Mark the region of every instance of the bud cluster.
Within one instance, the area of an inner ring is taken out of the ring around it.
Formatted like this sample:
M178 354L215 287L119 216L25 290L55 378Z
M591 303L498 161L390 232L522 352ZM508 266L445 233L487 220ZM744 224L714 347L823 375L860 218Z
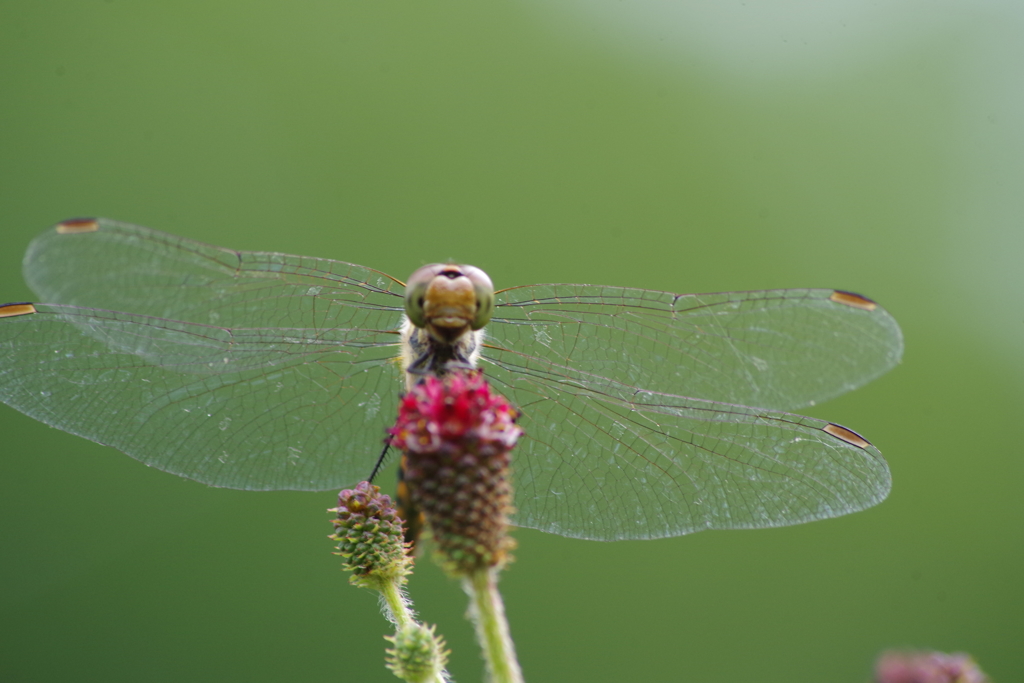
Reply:
M338 507L330 509L338 515L332 522L336 531L330 538L338 542L336 554L345 559L345 568L353 572L351 582L359 584L386 579L403 579L408 572L409 560L403 540L402 524L389 496L380 493L379 487L366 482L361 482L353 489L347 489L339 492Z

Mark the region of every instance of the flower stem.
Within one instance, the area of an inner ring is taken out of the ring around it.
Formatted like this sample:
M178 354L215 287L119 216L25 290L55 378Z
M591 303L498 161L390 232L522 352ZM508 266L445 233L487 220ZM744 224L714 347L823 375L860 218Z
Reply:
M397 630L405 629L408 625L414 621L408 600L397 580L381 580L378 587L384 602L389 618L395 625Z
M523 683L523 677L516 657L505 614L503 602L497 588L497 570L493 568L481 568L472 572L464 581L464 588L471 598L470 617L474 623L478 640L483 650L491 680L495 683Z

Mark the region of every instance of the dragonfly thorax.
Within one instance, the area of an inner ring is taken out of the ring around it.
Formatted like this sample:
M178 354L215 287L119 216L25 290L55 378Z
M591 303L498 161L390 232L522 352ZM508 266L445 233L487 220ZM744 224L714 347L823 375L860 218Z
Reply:
M479 357L484 334L483 330L474 330L466 328L462 335L451 341L436 338L427 329L418 327L407 318L403 322L401 330L402 354L402 366L406 373L406 385L408 389L425 375L431 374L440 376L453 369L464 369L475 368Z

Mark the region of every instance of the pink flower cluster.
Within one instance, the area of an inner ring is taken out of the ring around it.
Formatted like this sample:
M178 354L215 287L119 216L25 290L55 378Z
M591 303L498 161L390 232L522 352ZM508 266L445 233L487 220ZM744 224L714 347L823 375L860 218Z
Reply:
M876 683L987 683L988 679L969 655L960 653L948 654L940 652L903 652L891 651L883 654L879 659L876 666Z
M427 376L402 398L395 426L389 429L392 445L406 452L419 453L438 452L471 445L481 453L491 450L508 450L514 446L522 432L515 423L518 413L500 394L493 393L480 371L451 373L442 378Z

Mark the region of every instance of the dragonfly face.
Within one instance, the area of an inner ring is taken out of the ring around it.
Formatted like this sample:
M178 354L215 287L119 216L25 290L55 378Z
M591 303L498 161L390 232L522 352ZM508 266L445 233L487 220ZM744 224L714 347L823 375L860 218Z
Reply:
M883 373L899 361L903 344L897 323L878 304L853 293L822 289L683 294L606 286L559 284L516 287L491 294L487 276L471 266L428 266L412 276L406 300L404 283L376 270L326 259L221 249L153 230L99 218L64 222L33 241L25 258L25 277L44 303L0 306L0 400L48 424L122 450L147 464L212 485L236 488L322 490L351 485L369 475L407 376L438 370L440 362L479 365L492 385L521 410L525 436L515 452L516 524L574 537L606 539L666 537L705 529L778 526L845 514L880 502L891 487L888 468L875 446L846 427L786 412L844 393Z
M448 264L432 264L420 268L412 274L406 286L405 309L410 321L417 327L427 329L433 338L449 342L470 330L480 330L490 321L494 305L494 290L490 278L481 270L473 266Z

